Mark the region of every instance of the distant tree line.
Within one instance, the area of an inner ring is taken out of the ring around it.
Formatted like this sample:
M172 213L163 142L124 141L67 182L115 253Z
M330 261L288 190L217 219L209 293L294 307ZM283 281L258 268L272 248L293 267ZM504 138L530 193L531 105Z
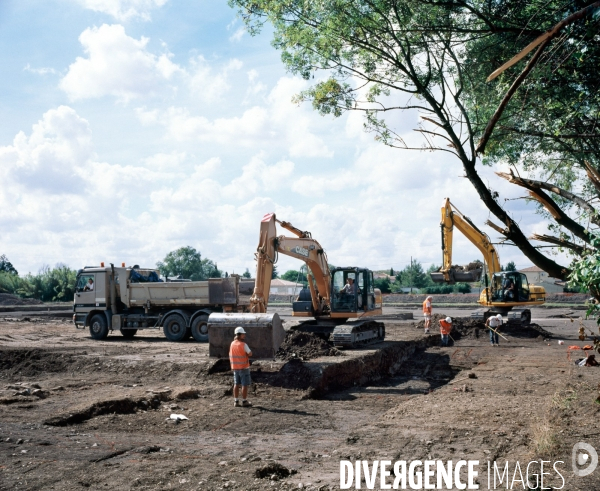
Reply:
M0 293L5 293L17 295L23 298L31 298L47 302L69 302L74 299L77 271L61 263L57 264L52 269L47 265L42 267L37 274L19 275L16 269L5 255L0 255ZM160 272L164 277L187 279L198 281L221 277L227 274L218 269L217 264L208 258L202 258L200 252L191 247L187 246L168 253L165 258L156 265ZM247 269L243 277L251 277Z
M17 271L5 255L0 256L0 293L7 293L15 295L25 298L32 298L47 302L54 301L66 302L73 300L75 289L76 275L76 271L71 269L66 265L59 263L52 269L48 266L43 266L36 275L29 273L23 277L19 276Z

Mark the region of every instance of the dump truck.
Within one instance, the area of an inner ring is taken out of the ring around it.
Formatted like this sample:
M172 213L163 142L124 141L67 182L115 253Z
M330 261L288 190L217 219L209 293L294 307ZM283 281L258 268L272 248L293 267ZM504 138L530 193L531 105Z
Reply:
M242 279L237 274L226 278L212 278L205 281L161 280L157 270L149 268L104 266L103 262L100 266L86 267L78 271L73 308L74 312L73 319L76 327L82 329L88 328L92 339L104 340L111 331L119 331L124 338L133 338L139 329L162 329L168 340L181 341L192 337L199 342L208 342L208 317L213 313L240 313L249 311L249 300L254 288L254 281Z

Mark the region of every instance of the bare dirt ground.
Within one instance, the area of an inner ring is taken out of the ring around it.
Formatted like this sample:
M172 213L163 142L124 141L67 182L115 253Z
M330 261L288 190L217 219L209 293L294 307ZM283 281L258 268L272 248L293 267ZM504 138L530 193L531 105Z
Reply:
M331 392L315 400L302 383L302 360L290 360L285 377L278 375L286 361L260 361L253 366L252 408L233 408L231 374L209 357L207 344L167 342L161 332L147 331L129 341L114 333L104 342L93 341L86 331L77 331L67 319L0 314L0 489L257 489L340 489L340 460L480 460L480 489L487 489L487 461L509 462L511 478L516 460L524 467L531 460L558 461L568 490L600 490L600 468L588 477L573 477L570 452L576 442L587 442L600 451L599 367L576 367L573 361L584 354L575 352L567 359L567 346L588 344L577 339L578 320L554 317L562 312L534 309L533 321L553 336L525 334L513 330L493 349L484 330L457 337L455 345L442 349L434 336L428 348L418 350L393 377L383 373L379 381ZM424 339L417 311L413 322L388 320L400 309L386 308L386 342ZM349 352L316 360L332 364L362 353ZM544 486L561 486L551 468ZM289 309L280 310L287 326L293 324ZM465 316L465 310L444 309L443 314ZM189 419L176 423L169 415L182 413ZM594 321L585 321L585 325L597 332ZM363 350L371 352L379 347L373 344ZM513 489L523 489L519 481Z

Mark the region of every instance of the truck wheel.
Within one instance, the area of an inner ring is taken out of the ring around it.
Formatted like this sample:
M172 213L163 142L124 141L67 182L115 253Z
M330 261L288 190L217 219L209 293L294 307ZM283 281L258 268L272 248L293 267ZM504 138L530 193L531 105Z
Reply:
M109 332L107 322L105 316L101 314L97 314L92 317L89 328L90 334L92 338L98 340L102 340L107 337Z
M164 333L168 340L173 341L180 341L184 340L187 332L186 324L185 319L180 314L174 314L169 316L165 322L163 328Z
M120 329L120 332L123 337L127 339L132 339L135 335L137 333L137 329Z
M208 315L203 314L196 317L192 323L191 330L192 335L194 339L198 342L208 342L209 339L208 334Z

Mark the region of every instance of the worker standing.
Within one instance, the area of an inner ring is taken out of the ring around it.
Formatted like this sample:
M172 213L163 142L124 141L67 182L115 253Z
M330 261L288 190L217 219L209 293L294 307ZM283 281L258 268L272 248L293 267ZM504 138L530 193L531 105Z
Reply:
M448 346L449 338L450 333L452 329L452 321L451 317L447 317L444 319L440 319L439 324L440 325L441 341L442 346Z
M490 332L490 344L493 346L499 346L499 336L497 331L503 322L502 315L500 314L496 314L498 315L489 317L486 321L486 327L490 328L489 334Z
M231 343L229 353L230 363L234 376L234 384L233 391L235 407L250 407L253 405L247 399L248 388L251 384L250 365L250 357L252 353L245 341L246 331L241 327L237 327L234 332L235 336L234 341ZM242 402L239 401L239 389L241 385L242 395Z
M425 334L428 334L430 329L431 323L432 307L431 303L432 297L428 296L423 303L423 313L425 322L425 326L424 330Z

